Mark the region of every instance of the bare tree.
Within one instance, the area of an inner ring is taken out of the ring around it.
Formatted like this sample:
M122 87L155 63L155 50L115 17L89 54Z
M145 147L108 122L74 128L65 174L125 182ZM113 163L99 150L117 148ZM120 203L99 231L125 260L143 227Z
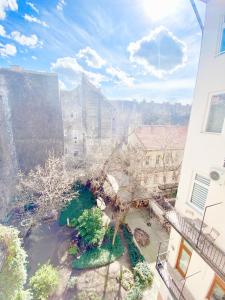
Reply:
M124 145L115 152L112 158L113 163L110 168L115 171L120 172L121 177L127 177L127 182L118 192L118 194L114 195L114 203L117 208L117 212L115 218L115 227L113 239L112 243L114 244L115 238L118 231L120 225L123 221L132 206L138 205L139 201L143 201L143 197L146 197L148 191L141 185L143 160L145 154L142 148L137 146L133 147L128 145ZM117 184L121 184L120 182Z
M37 209L34 217L37 221L44 217L52 214L53 212L57 214L71 199L77 196L77 192L74 190L73 186L79 175L77 169L69 173L65 170L63 158L58 158L53 155L55 154L50 154L48 159L43 166L38 166L33 170L30 171L27 175L21 172L19 174L18 178L17 191L18 195L17 196L18 200L17 204L22 205L31 203L35 205Z

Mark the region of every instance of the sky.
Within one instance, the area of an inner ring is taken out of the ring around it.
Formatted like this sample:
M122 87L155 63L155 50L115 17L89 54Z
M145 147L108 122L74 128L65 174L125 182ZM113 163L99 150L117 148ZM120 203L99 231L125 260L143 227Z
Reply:
M58 73L60 86L63 89L71 89L77 86L83 73L110 99L131 99L162 102L167 101L172 102L191 103L196 78L202 34L189 0L47 0L0 0L0 67L6 67L13 65L18 65L26 69L32 70L54 72ZM196 0L196 4L202 19L204 23L205 4L200 1Z

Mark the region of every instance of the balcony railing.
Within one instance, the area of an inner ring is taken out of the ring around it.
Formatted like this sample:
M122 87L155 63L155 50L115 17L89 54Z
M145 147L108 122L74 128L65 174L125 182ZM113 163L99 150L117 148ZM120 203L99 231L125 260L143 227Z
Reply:
M156 268L158 272L164 283L168 289L173 299L178 300L189 300L189 299L185 297L183 293L182 288L178 286L177 282L173 277L170 271L170 268L166 260L162 259L161 260L159 255L157 258L156 264Z
M200 230L200 227L195 224L194 220L186 217L182 215L178 212L175 209L166 213L165 216L166 219L171 225L190 245L194 249L211 267L218 275L224 278L225 274L225 252L217 246L211 238L209 234L206 234Z

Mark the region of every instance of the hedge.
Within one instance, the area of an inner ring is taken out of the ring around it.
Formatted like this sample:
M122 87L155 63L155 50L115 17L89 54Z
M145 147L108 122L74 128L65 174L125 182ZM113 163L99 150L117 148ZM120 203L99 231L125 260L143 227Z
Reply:
M139 262L143 262L145 261L144 257L141 253L139 249L136 245L133 239L133 235L128 228L126 224L122 224L122 227L124 238L127 244L128 252L130 260L131 266L134 268Z
M124 247L120 238L119 234L117 234L114 245L112 245L113 229L114 231L113 227L112 227L108 229L103 242L102 246L101 246L97 248L93 248L88 250L83 254L81 255L79 259L75 259L72 263L72 268L77 269L89 269L104 266L109 264L121 257L124 252Z

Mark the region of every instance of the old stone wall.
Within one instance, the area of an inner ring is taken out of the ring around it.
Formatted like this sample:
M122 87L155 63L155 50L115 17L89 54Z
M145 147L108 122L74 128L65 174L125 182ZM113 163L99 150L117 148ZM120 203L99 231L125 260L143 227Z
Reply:
M50 151L54 151L55 155L61 155L63 152L63 127L61 105L59 97L58 83L58 79L55 74L39 73L24 71L16 71L8 69L0 69L0 76L3 84L0 87L0 92L7 94L8 102L11 112L11 120L12 132L14 140L17 160L19 169L23 171L28 171L39 164L43 164L47 157Z
M26 71L22 69L17 70L9 69L0 69L0 217L5 214L9 202L12 198L16 175L19 169L26 173L38 165L42 165L48 157L49 152L53 151L58 156L62 155L64 146L63 127L61 103L59 97L58 80L57 75L53 74Z

